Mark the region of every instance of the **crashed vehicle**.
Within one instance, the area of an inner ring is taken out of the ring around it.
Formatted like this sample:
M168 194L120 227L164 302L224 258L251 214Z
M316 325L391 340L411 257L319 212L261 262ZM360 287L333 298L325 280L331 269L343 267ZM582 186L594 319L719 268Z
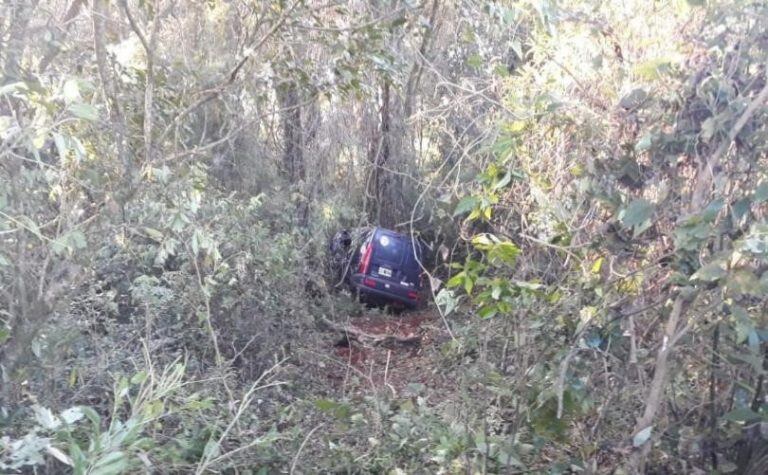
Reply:
M397 306L415 308L419 305L421 296L421 246L418 240L391 230L378 227L341 231L335 235L330 244L332 274L336 280L335 286L346 285L363 300L375 303L380 302L393 303Z

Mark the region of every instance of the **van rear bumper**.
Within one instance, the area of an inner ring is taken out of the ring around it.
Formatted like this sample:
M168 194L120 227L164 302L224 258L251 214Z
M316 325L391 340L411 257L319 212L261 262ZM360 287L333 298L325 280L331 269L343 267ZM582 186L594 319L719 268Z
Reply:
M350 280L353 287L362 294L364 294L390 300L394 300L413 308L418 306L420 299L420 290L416 287L405 286L389 281L368 275L356 273L352 275ZM409 297L409 293L415 292L415 298Z

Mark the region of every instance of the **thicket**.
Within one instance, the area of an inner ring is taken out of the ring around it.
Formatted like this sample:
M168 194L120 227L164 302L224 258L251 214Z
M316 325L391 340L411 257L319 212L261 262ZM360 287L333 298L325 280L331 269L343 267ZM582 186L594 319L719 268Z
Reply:
M398 1L385 2L102 0L15 0L0 6L0 467L2 473L318 473L766 473L768 469L768 319L768 224L764 219L768 194L768 5L759 1ZM400 395L349 365L347 371L365 390L350 391L327 379L328 368L347 364L326 351L333 339L323 320L344 321L369 311L325 281L327 239L341 227L380 225L419 235L429 248L430 307L445 330L431 352L432 372Z

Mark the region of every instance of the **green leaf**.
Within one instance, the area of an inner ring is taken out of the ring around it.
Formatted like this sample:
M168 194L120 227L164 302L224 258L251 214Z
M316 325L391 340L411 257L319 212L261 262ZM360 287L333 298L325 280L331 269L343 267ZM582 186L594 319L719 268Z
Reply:
M31 219L27 216L21 216L17 218L18 222L22 224L23 228L33 233L38 238L43 239L38 225Z
M51 249L55 255L63 255L68 249L66 240L64 235L60 238L53 240L50 244Z
M716 132L717 122L714 117L709 117L702 123L701 128L701 137L703 141L707 142L713 137Z
M726 276L727 272L724 266L724 262L721 260L716 260L709 263L702 267L695 273L691 277L692 280L697 280L705 282L714 282Z
M131 384L136 385L141 384L146 380L148 375L147 372L142 370L133 375L130 380Z
M87 247L87 243L86 238L83 232L79 230L73 230L68 233L67 237L69 242L73 245L75 249L83 249Z
M174 214L174 215L169 226L172 231L179 233L183 230L186 225L190 223L190 219L182 212L178 212Z
M92 106L88 104L82 103L73 103L66 109L73 115L78 118L93 122L98 120L99 116L98 111Z
M454 217L464 214L471 211L478 206L481 201L479 197L473 196L466 196L460 200L456 207L454 211L453 216Z
M705 209L701 212L701 218L706 222L712 222L716 219L717 215L724 206L725 202L722 198L718 198L709 203Z
M599 257L599 258L595 260L595 261L591 267L591 273L594 274L598 274L601 272L602 266L604 262L604 257Z
M644 199L637 199L630 203L624 212L621 219L623 224L628 227L641 224L648 220L652 215L654 208L653 204Z
M751 271L744 269L739 269L732 272L728 277L726 283L729 291L739 295L750 295L758 297L762 295L766 290L765 286Z
M86 466L87 460L85 455L80 447L73 441L69 447L69 452L71 457L73 461L73 475L82 475L86 473Z
M640 63L634 67L634 72L645 80L650 81L658 79L665 73L669 71L672 63L668 58L658 58Z
M652 144L653 134L647 133L641 137L639 141L635 145L635 151L640 152L647 150L651 148Z
M506 173L499 181L495 182L492 188L493 190L497 190L503 188L508 185L511 181L512 175L511 171L508 170Z
M145 227L144 230L147 235L152 239L157 242L162 242L164 238L164 236L162 232L153 228Z
M515 466L522 468L524 470L526 466L518 459L510 453L500 450L494 457L497 463L502 464L506 467Z
M54 415L50 409L38 405L34 405L33 409L37 423L42 427L47 430L55 430L61 425L61 421L58 417Z
M473 279L468 276L464 279L464 288L467 294L470 296L474 287L474 283Z
M317 399L315 403L316 408L323 412L329 412L333 410L338 406L337 402L327 399Z
M517 258L521 251L513 242L502 242L494 245L489 253L489 257L494 260L498 259L510 266L514 266Z
M524 130L529 122L522 120L518 120L508 123L502 125L503 129L510 133L518 133Z
M331 413L335 418L340 419L347 419L349 416L351 411L350 406L346 404L340 403L327 399L319 399L315 401L315 406L321 411L327 413Z
M465 272L462 271L455 275L450 279L446 282L446 287L450 288L455 287L462 285L463 282L465 277Z
M482 233L474 236L471 241L475 248L482 251L487 251L491 249L498 241L496 237L490 234L486 233Z
M639 447L646 443L650 439L652 432L653 427L652 425L643 429L635 434L633 438L633 447Z
M768 182L761 182L754 191L753 200L754 203L760 203L768 200Z
M404 390L404 394L405 393L410 396L416 396L425 392L426 386L421 383L413 382L408 384Z
M95 410L90 407L86 406L79 406L84 415L90 420L94 428L98 429L101 423L101 419L99 415Z
M6 135L6 131L7 131L11 128L13 124L13 120L10 116L4 115L0 115L0 137L2 137Z
M492 288L491 295L494 300L498 300L500 297L503 289L502 289L501 285L494 285Z
M722 419L733 422L749 422L763 419L761 415L756 413L748 408L744 407L729 412L722 416Z
M637 88L632 91L623 97L620 101L620 106L626 109L634 109L640 106L648 97L648 93L644 89Z
M116 475L125 472L128 467L128 460L125 453L118 451L109 453L97 461L89 473L92 475Z
M750 206L751 204L749 198L742 198L734 203L732 206L732 215L734 222L734 226L737 226L739 222L750 210Z
M389 28L394 29L403 25L407 22L405 17L399 17L395 19L394 19L391 24Z
M522 281L516 280L512 282L516 288L532 292L536 292L545 287L541 283Z
M67 141L65 137L60 134L56 132L52 133L54 140L60 159L63 160L68 156L68 152L70 148Z
M84 417L84 413L80 407L72 407L67 409L61 413L61 418L68 424L72 424L80 420Z
M481 318L486 319L488 319L494 317L498 312L498 308L495 304L490 306L486 306L479 309L478 314Z
M480 69L482 66L484 61L481 55L480 55L476 53L471 55L467 58L466 62L468 66L474 69Z
M435 303L443 309L444 316L448 316L457 308L459 300L455 295L454 292L443 288L438 293L435 298Z

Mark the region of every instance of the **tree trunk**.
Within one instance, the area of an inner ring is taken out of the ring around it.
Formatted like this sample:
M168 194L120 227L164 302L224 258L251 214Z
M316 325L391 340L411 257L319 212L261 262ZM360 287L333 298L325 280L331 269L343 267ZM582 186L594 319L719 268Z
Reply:
M50 42L45 53L38 66L38 74L43 74L53 60L59 53L62 49L58 46L64 38L68 30L72 20L77 16L86 0L73 0L60 22L60 24L52 28L51 31L54 41Z
M23 75L21 69L21 64L24 52L29 41L29 39L26 33L34 11L40 0L16 0L12 2L10 15L9 32L9 37L4 47L6 53L3 68L3 75L2 84L12 83L18 81L23 80Z
M133 180L133 168L128 153L125 121L121 111L117 95L117 90L111 68L108 63L105 40L104 20L108 12L108 0L93 0L93 23L94 47L99 75L102 83L103 92L108 106L109 114L117 149L118 158L123 167L124 178L129 185L129 190ZM121 199L122 204L126 201Z
M279 106L281 110L281 125L283 136L283 144L284 148L282 160L282 165L283 172L291 184L305 179L303 154L304 142L304 134L302 124L302 114L300 102L300 97L297 84L293 82L288 82L277 87L277 95Z

